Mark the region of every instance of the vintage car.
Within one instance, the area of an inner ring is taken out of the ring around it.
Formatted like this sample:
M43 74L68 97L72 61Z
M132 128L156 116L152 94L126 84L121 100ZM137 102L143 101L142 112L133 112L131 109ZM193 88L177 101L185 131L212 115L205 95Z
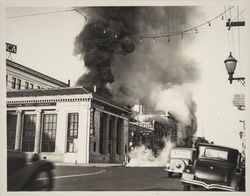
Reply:
M169 163L166 164L166 166L165 171L167 172L167 176L170 177L171 177L173 173L182 174L183 171L186 165L192 164L192 163L194 156L195 149L191 148L172 148L170 152Z
M50 162L45 160L40 159L38 154L34 154L30 162L27 161L26 153L20 151L8 150L7 153L7 190L10 191L47 191L52 190L53 186L53 175L52 170L54 169L54 165Z
M207 190L213 190L236 191L244 191L245 183L245 174L244 170L242 166L241 156L238 150L231 148L209 144L198 144L197 146L195 159L193 164L186 165L183 171L181 181L184 186L184 190L190 191L190 187L199 188L197 187L204 188Z

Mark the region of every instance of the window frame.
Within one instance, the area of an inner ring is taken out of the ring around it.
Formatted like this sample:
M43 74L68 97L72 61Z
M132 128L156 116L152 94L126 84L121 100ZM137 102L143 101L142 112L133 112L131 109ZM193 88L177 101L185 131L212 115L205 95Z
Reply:
M16 89L19 90L21 89L21 79L17 79L16 82Z
M76 153L77 151L77 147L75 143L74 144L74 139L78 139L79 131L79 112L74 112L72 111L67 113L67 129L66 136L67 134L66 147L66 152L69 153Z
M29 89L29 82L26 81L25 84L25 89Z
M34 84L32 83L29 84L30 88L30 89L34 89Z
M55 152L56 137L57 129L57 124L58 120L57 113L53 112L46 112L42 114L42 128L41 145L41 152L49 152L47 153ZM47 134L52 138L45 138L45 134ZM48 118L46 117L48 114ZM49 121L45 121L45 119L47 120ZM44 147L47 146L46 148Z
M26 152L33 152L34 150L34 148L36 129L37 114L33 113L25 113L23 117L23 124L22 141L22 145L21 149ZM27 116L32 116L32 119L30 123L34 123L34 125L35 126L30 125L26 127L25 121L26 123L25 117ZM28 150L25 149L25 147L26 145ZM31 131L31 127L32 126L33 129Z
M17 118L17 114L13 112L7 112L7 125L6 123L7 127L6 126L7 130L7 149L14 149L15 147L16 130ZM10 119L10 117L14 119L14 121Z
M16 88L16 84L17 78L13 77L12 77L11 86L12 89L15 89Z

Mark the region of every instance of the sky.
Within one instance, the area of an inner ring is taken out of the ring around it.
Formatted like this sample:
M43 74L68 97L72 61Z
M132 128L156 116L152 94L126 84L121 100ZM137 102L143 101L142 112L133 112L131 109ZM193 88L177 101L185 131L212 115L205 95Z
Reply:
M243 87L240 82L235 81L230 86L224 63L224 60L229 56L229 52L232 51L234 56L238 61L238 66L234 76L245 76L250 73L246 65L249 64L249 59L247 42L250 40L247 37L247 27L234 28L229 32L225 26L226 19L219 18L211 22L211 26L201 30L197 34L189 35L193 36L193 42L185 46L185 54L195 60L196 65L200 72L200 79L191 87L186 87L193 93L197 106L198 129L196 135L202 136L216 144L234 147L240 149L242 144L239 137L239 133L243 128L239 120L246 120L247 111L240 111L234 106L232 102L234 94L241 93L246 93L246 87ZM17 54L12 54L11 59L16 62L26 66L67 83L69 78L73 86L77 80L86 70L83 62L80 57L73 54L74 48L74 40L86 23L85 18L75 11L69 11L37 15L32 14L66 10L71 10L71 7L20 7L18 8L12 7L6 9L5 31L6 42L14 44L18 47ZM224 5L216 6L204 6L198 7L203 16L200 21L196 20L194 26L210 20L225 11ZM169 92L166 97L159 97L159 103L167 102L168 98L172 98L169 102L169 107L173 104L178 104L178 94L175 93L173 98ZM248 25L247 15L249 11L246 8L239 6L240 19L244 20ZM235 18L237 11L237 7L231 12L232 18ZM32 16L16 17L21 15L30 15ZM181 97L182 92L180 89L179 93Z

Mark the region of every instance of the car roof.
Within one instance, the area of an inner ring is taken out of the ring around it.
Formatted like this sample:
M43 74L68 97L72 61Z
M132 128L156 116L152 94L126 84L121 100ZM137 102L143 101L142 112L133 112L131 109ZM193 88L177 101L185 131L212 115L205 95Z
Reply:
M196 149L192 148L189 148L179 147L175 147L170 150L188 150L192 151Z
M233 148L224 146L211 144L204 143L200 143L199 142L198 147L200 146L204 146L216 148L227 150L235 151L240 152L238 150Z

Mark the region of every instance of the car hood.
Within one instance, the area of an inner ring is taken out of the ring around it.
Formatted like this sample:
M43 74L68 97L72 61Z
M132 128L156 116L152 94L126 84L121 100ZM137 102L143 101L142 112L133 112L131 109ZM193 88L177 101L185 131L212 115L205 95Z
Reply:
M194 169L194 173L197 178L207 180L222 182L227 182L227 181L235 167L231 164L215 160L204 160L198 159L200 160L196 160Z

